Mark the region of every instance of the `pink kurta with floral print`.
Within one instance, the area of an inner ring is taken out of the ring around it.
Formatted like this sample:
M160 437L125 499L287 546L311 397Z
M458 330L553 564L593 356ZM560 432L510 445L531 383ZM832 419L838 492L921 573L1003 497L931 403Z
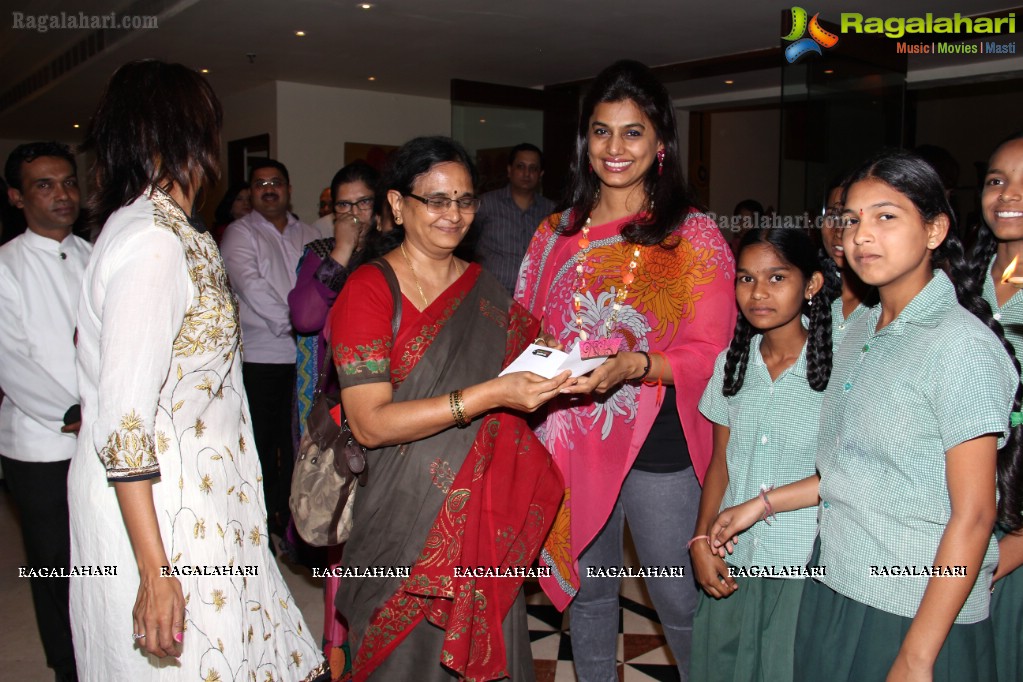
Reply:
M570 348L583 329L593 338L610 336L621 339L621 351L662 352L672 367L680 419L697 476L702 481L712 453L712 425L698 412L698 402L712 374L715 358L730 340L736 317L734 297L734 260L715 223L706 215L692 211L663 245L641 247L634 279L618 314L611 308L636 247L623 241L619 230L635 216L589 228L589 245L580 260L579 236L561 236L559 226L569 225L569 212L551 215L538 229L524 258L514 297L542 321L542 328ZM649 432L663 397L657 387L628 381L607 396L565 396L554 401L537 432L563 473L567 487L565 499L541 555L553 577L540 580L547 594L561 610L570 603L578 588L577 558L604 525L614 505L621 486ZM580 330L572 303L575 292L582 293ZM586 289L579 290L576 267L584 261Z

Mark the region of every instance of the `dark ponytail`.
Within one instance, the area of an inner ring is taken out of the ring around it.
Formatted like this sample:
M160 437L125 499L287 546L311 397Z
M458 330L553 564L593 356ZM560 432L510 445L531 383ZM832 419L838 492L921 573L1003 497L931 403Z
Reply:
M989 277L991 262L995 255L997 248L997 242L989 227L982 220L977 233L970 260L971 275L982 287L986 277Z
M772 247L781 259L799 269L806 281L819 271L825 280L822 288L802 309L809 319L806 353L807 380L813 390L822 391L827 387L832 367L832 327L831 304L841 293L841 282L835 263L828 257L822 257L806 234L797 229L753 229L744 235L739 245L738 254L751 245L764 244ZM736 395L743 385L749 357L750 342L757 331L739 311L735 331L727 353L724 369L723 395L730 397Z
M832 367L833 342L832 335L832 302L841 296L841 279L836 264L828 255L818 252L818 258L823 279L823 286L815 297L809 311L809 325L806 352L807 380L812 389L819 392L825 390L830 378Z
M997 337L1009 356L1018 375L1021 369L1013 347L1007 340L1002 326L993 316L990 306L982 297L983 285L994 250L994 240L986 226L981 228L981 236L974 250L973 263L966 261L962 244L956 232L955 218L936 171L919 156L905 151L889 151L879 155L852 174L847 182L846 188L861 180L872 178L883 182L910 199L926 222L931 222L944 214L950 222L946 238L932 253L932 263L944 270L953 284L959 304L984 323ZM1008 438L997 456L998 522L1010 532L1023 528L1023 436L1020 425L1007 425ZM1012 411L1018 413L1023 403L1023 385L1017 382ZM983 265L977 261L984 256Z

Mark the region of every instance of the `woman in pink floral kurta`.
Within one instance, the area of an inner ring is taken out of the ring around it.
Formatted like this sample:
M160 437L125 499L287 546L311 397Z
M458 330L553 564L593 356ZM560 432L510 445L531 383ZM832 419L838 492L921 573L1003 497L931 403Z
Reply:
M566 497L541 555L553 576L540 582L557 607L563 609L572 601L572 645L577 676L583 681L613 678L618 620L618 579L588 576L586 570L621 566L623 522L627 518L643 564L676 566L676 576L646 581L683 679L687 676L692 616L698 594L690 577L677 575L689 562L685 547L694 527L701 480L711 457L712 426L696 409L720 351L728 344L735 319L734 261L713 220L696 209L685 189L670 97L644 65L621 61L600 74L582 105L570 209L547 219L536 232L522 265L515 298L540 319L549 340L570 347L582 338L618 340L620 351L564 396L551 402L548 415L537 431L566 478Z

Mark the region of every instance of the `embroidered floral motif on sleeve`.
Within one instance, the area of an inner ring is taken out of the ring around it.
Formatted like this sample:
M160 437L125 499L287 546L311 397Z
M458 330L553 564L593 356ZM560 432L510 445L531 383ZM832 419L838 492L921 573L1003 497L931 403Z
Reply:
M221 256L211 236L207 233L197 233L175 217L177 212L162 206L165 210L156 212L153 217L157 225L174 233L181 241L188 265L189 277L198 292L193 304L186 312L181 328L173 344L175 357L185 357L201 354L224 352L227 358L237 350L238 309L228 284L226 273ZM158 193L153 200L159 206L166 200Z
M108 436L107 443L98 453L107 471L107 477L111 480L133 477L145 477L159 474L159 468L153 436L144 430L141 417L133 410L121 418L119 428Z
M389 340L377 339L368 344L352 346L341 344L335 347L334 358L336 366L346 375L368 374L375 375L387 375L390 370L390 355L391 345Z

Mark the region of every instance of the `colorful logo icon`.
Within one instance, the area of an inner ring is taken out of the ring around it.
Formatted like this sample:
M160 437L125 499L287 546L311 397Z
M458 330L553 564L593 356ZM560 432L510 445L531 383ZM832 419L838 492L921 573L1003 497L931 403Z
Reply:
M786 59L790 63L794 63L807 54L813 52L822 55L821 47L832 48L838 43L839 37L821 27L818 20L819 12L807 21L808 14L802 7L791 7L792 28L789 34L782 38L787 41L795 41L786 47L785 52ZM803 37L806 32L809 32L809 37Z

